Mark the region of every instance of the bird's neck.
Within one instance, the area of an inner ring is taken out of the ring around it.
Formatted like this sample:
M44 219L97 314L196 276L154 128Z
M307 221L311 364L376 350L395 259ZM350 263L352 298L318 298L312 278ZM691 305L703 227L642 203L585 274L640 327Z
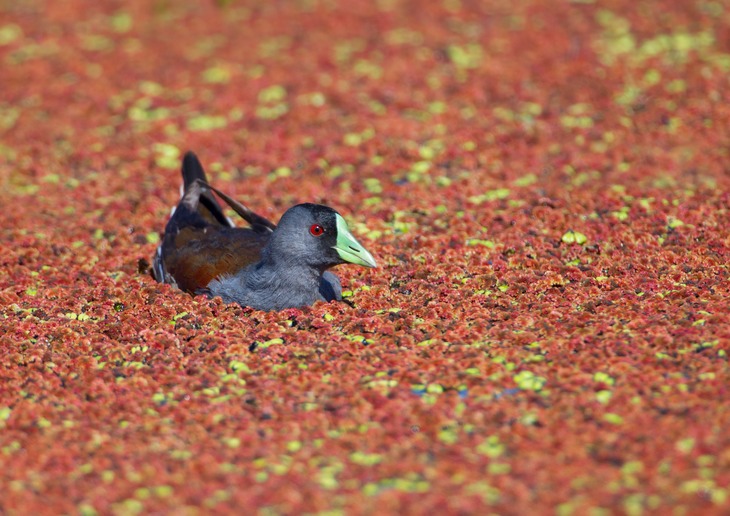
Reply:
M255 266L258 269L276 270L279 274L290 275L290 279L300 278L304 281L318 280L328 267L324 266L317 267L288 255L283 255L279 253L272 253L268 247L263 250L259 263Z
M320 298L319 287L322 273L318 270L301 263L293 263L280 260L269 260L265 258L240 277L245 287L245 291L260 302L275 307L298 306L311 305ZM245 302L241 304L249 304Z
M261 273L260 278L265 279L268 284L272 282L284 285L297 285L304 287L313 285L318 286L323 271L311 267L301 263L281 262L261 262L261 267L257 268Z

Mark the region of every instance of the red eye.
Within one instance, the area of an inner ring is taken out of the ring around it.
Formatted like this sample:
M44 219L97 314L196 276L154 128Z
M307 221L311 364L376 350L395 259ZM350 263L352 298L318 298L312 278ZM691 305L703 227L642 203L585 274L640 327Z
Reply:
M317 237L321 236L324 232L324 229L321 225L317 224L313 224L310 228L310 232L313 236Z

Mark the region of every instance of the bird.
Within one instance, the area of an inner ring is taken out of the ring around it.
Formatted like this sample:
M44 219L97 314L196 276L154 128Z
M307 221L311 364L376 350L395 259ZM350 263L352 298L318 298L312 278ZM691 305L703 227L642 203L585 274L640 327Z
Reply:
M320 204L304 203L289 208L275 224L210 185L200 161L194 152L190 151L183 156L182 165L183 186L180 201L173 210L153 259L152 273L157 282L169 284L194 295L203 294L210 298L219 297L224 301L259 310L272 311L309 306L318 301L342 301L342 288L339 278L328 269L340 264L349 263L371 268L378 267L374 257L355 239L342 215L332 208ZM214 193L248 223L248 227L238 227L226 216Z

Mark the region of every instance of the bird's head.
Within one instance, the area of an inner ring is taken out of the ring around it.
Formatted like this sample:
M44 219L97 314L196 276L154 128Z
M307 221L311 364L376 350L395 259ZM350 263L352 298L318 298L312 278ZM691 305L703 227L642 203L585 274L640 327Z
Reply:
M297 205L286 211L272 234L268 249L269 258L278 261L285 261L292 264L302 264L323 270L338 264L351 263L371 267L377 267L373 256L354 238L343 217L334 209L321 205L307 203Z

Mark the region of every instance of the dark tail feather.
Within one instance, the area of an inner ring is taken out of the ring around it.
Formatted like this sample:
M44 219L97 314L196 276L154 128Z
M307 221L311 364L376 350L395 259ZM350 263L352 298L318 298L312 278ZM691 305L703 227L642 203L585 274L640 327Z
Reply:
M207 179L203 168L196 154L189 150L184 156L182 165L183 187L186 193L196 181L200 180L207 185ZM225 215L222 208L210 191L206 190L200 196L198 210L201 215L211 222L217 222L222 225L229 227L233 225Z
M215 188L207 184L203 183L204 186L217 194L224 201L239 215L246 221L248 222L255 231L265 233L271 232L276 229L276 225L264 217L252 211L248 207L237 201Z
M187 191L190 186L198 179L200 179L207 183L206 175L202 166L196 154L189 150L183 157L182 168L182 173L184 186L184 190Z

